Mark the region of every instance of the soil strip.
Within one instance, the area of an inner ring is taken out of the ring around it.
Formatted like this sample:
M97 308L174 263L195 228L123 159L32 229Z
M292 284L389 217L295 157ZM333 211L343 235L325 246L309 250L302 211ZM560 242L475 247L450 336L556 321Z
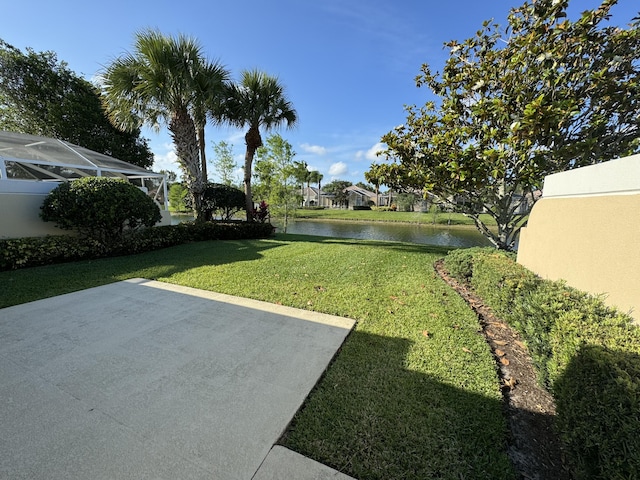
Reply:
M482 331L493 353L496 363L498 376L502 386L505 413L510 431L508 439L507 452L514 465L520 479L533 480L568 480L572 478L564 466L560 441L554 429L555 403L550 393L538 385L536 373L526 346L518 333L503 321L495 316L492 311L471 289L452 278L445 269L443 260L439 260L434 266L437 273L447 283L464 299L478 316Z

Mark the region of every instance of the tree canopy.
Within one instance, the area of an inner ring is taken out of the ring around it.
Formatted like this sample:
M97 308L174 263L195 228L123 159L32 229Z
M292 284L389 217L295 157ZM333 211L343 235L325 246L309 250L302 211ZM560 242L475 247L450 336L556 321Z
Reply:
M0 40L0 130L44 136L60 139L128 162L146 168L152 167L153 155L148 146L147 140L141 137L139 127L125 133L116 128L109 120L102 106L101 97L97 88L70 70L65 62L59 60L54 52L38 52L28 49L24 52Z
M284 125L292 128L297 122L297 113L292 104L288 99L283 86L277 77L272 76L258 70L243 70L239 82L230 84L223 108L222 117L232 125L241 128L248 128L245 135L246 149L244 167L244 186L246 197L247 220L252 220L254 207L251 188L252 164L256 152L263 144L260 129L268 131Z
M272 212L284 219L284 232L286 233L288 220L295 212L296 208L300 205L302 198L299 193L296 175L298 174L300 169L299 162L294 162L295 153L290 143L277 134L272 134L266 139L266 144L259 148L256 154L255 177L257 177L256 193L259 199L265 201L269 206Z
M462 42L448 42L449 57L441 73L435 73L425 64L416 80L418 87L427 86L436 98L421 107L409 107L406 122L382 137L388 147L384 154L394 163L371 166L374 174L367 181L385 184L397 189L419 189L436 195L472 218L479 230L500 249L512 249L546 175L627 155L638 151L640 135L640 85L639 80L640 18L635 18L627 28L607 25L614 0L605 0L598 8L585 11L574 21L567 17L568 0L526 1L521 7L512 9L505 29L486 21L475 36ZM494 233L479 218L484 211L497 220L498 232Z
M215 158L213 161L214 168L220 179L222 184L229 186L235 186L236 175L235 172L238 167L233 155L233 145L224 141L220 141L213 144Z
M166 36L155 30L147 30L137 33L133 53L120 56L105 68L103 75L104 102L111 119L119 127L124 129L139 128L143 123L156 127L160 121L166 122L174 144L178 161L183 171L186 185L192 197L197 220L203 220L202 198L207 182L203 172L201 154L204 137L201 129L206 121L206 111L218 111L215 101L222 102L223 87L229 73L221 65L206 58L200 45L195 39L181 35L177 37Z
M325 192L330 193L334 195L334 203L342 206L347 204L348 200L348 193L346 192L346 188L353 185L352 182L343 180L336 179L326 184L323 189Z

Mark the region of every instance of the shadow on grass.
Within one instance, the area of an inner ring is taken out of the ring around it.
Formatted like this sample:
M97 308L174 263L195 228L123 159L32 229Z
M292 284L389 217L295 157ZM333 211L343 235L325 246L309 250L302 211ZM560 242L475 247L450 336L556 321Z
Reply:
M640 415L640 355L633 352L593 345L584 345L570 361L554 386L556 393L558 421L561 433L567 445L568 455L578 478L640 478Z
M449 247L434 245L375 240L329 237L299 234L286 234L280 233L275 236L276 239L284 241L318 243L328 244L355 245L362 247L368 246L385 248L390 250L401 251L416 253L432 253L441 255L445 255L450 251L460 247Z
M513 467L507 455L507 431L503 401L499 398L491 398L452 385L457 380L454 372L451 385L425 373L406 369L406 358L412 342L406 339L381 336L355 330L350 334L336 358L294 419L281 441L283 445L354 477L364 479L415 479L436 478L515 479Z
M219 265L243 261L249 261L261 258L263 251L285 245L283 242L254 240L230 241L207 241L191 243L133 255L82 261L0 272L0 308L18 304L137 277L152 279L163 278L198 267Z

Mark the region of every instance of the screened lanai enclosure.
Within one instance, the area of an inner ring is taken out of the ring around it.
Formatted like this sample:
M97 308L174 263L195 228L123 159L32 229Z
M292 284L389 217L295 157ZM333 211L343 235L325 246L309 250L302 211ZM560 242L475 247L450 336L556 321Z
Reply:
M114 158L57 139L9 132L0 132L0 238L14 238L62 233L51 224L43 222L39 217L40 207L49 192L61 182L89 176L113 177L126 179L140 188L158 203L163 215L163 223L170 223L168 208L166 179L163 174L159 174Z

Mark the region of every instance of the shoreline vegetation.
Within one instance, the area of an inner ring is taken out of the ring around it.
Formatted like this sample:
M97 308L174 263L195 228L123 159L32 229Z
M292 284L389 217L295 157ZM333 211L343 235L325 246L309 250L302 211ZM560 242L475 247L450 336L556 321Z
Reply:
M473 220L460 213L436 212L406 212L375 210L355 210L332 208L316 209L299 208L291 218L297 221L333 221L383 223L416 224L435 227L458 228L476 228ZM492 227L496 225L495 220L487 214L480 217L484 223ZM172 212L172 216L191 216L188 212ZM279 217L273 216L277 221Z
M380 222L397 223L408 223L438 226L475 226L472 219L460 213L438 212L408 212L373 210L325 209L309 209L303 208L297 210L295 216L296 220L339 220ZM495 225L495 221L488 215L481 215L483 221Z

